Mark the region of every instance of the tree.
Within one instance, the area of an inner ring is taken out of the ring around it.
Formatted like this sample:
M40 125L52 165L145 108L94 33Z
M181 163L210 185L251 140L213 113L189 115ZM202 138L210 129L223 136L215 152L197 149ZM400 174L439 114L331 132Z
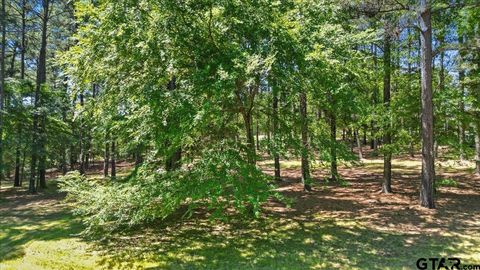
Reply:
M5 10L6 10L5 0L2 0L1 5L0 21L1 27L1 34L0 65L0 186L4 177L4 173L3 148L4 148L3 143L3 128L4 124L3 117L4 110L5 88L5 61L6 39L6 14Z
M434 145L433 122L433 100L432 77L432 38L431 15L431 4L429 0L419 0L419 22L421 37L421 62L422 114L421 120L422 126L422 167L421 180L420 199L422 207L435 208L434 195L435 168L434 159Z
M386 110L388 116L390 111L391 81L391 27L387 21L385 21L384 45L383 49L384 71L384 88L383 92L384 104ZM385 149L384 154L384 165L383 176L384 180L382 189L384 193L391 193L392 191L391 185L392 175L392 155L390 147L392 142L391 133L390 129L391 129L390 119L388 119L385 130L384 143L387 149Z
M50 0L42 0L42 29L40 50L39 54L37 72L34 102L35 109L33 119L33 134L32 151L29 190L32 194L36 192L36 183L37 159L39 159L38 170L40 187L42 188L46 187L45 178L45 140L44 136L45 132L45 117L44 112L41 112L42 101L41 94L42 88L46 82L46 72L47 42L48 20L50 15L49 10L50 4Z

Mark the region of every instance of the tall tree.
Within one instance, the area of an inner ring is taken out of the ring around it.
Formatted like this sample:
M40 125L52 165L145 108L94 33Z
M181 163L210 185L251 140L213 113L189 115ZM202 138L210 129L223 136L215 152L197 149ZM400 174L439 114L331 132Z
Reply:
M421 178L420 199L422 207L435 208L434 195L435 168L434 159L434 142L433 119L433 100L432 77L432 37L431 14L431 2L428 0L419 0L419 20L421 43L421 86L422 92L421 96L422 106L422 115L421 119L422 127L422 169Z
M29 190L32 194L36 192L36 183L37 159L39 158L40 163L38 168L40 177L41 177L40 182L42 187L45 186L45 148L44 133L40 132L45 128L39 129L39 120L44 128L44 112L41 112L41 104L42 100L41 95L42 88L46 82L46 59L48 22L50 13L49 12L50 0L42 0L42 7L43 11L41 17L42 21L41 40L40 50L37 67L37 73L34 100L33 131L32 151Z
M273 113L272 118L273 125L272 123L273 128L272 132L275 145L279 144L278 143L278 131L279 133L278 126L279 117L278 110L278 102L279 104L278 91L276 86L275 86L272 91L273 98L272 99L272 105ZM275 146L274 155L274 174L275 180L279 181L281 178L280 163L280 159L278 151Z
M301 158L301 165L302 183L304 187L304 190L309 191L311 190L310 181L310 168L308 155L309 153L309 146L308 129L307 106L307 97L305 92L306 91L302 89L300 93L300 110L301 132L302 149Z
M0 186L3 179L4 166L3 155L3 130L4 126L3 115L4 110L5 88L5 61L6 39L6 7L5 0L2 0L1 5L0 23L1 29L0 67Z
M390 149L392 141L391 130L390 113L391 79L391 27L388 21L385 19L384 34L383 52L384 68L384 86L383 91L384 105L387 112L388 118L385 129L384 144L385 147L384 154L383 186L382 189L384 193L391 193L392 191L391 185L392 175L392 154Z

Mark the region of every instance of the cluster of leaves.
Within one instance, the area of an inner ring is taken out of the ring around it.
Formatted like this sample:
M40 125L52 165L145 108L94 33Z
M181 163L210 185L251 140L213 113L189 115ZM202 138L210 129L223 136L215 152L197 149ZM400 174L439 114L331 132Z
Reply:
M221 219L227 218L229 214L239 213L243 216L259 217L261 205L270 197L279 194L274 193L274 187L267 176L253 165L247 163L238 151L230 147L225 146L205 151L195 165L188 169L169 172L157 170L155 166L146 164L140 167L125 181L115 181L101 182L89 180L77 172L71 172L59 179L61 190L68 193L68 198L74 205L74 213L83 216L87 234L108 233L157 220L162 220L180 211L185 217L193 214L195 209L202 208L211 210L212 218Z

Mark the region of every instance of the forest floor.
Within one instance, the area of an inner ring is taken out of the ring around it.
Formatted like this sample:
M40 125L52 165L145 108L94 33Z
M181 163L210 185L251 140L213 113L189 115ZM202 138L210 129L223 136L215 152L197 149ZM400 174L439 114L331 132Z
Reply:
M420 165L419 158L400 158L393 161L393 194L385 195L380 192L383 164L381 159L366 159L360 165L352 167L342 166L339 171L346 182L340 183L324 182L326 170L319 167L313 170L315 179L312 192L304 193L299 182L299 161L282 162L284 180L280 184L279 191L294 202L290 208L273 200L265 206L265 216L255 221L232 220L227 223L209 221L205 218L190 219L179 223L164 223L139 229L106 242L93 242L78 236L82 229L81 221L70 214L63 194L57 192L54 180L47 191L37 195L28 195L24 189L2 188L0 195L0 269L152 269L416 269L416 260L421 257L459 257L464 264L480 264L480 178L472 175L472 167L449 161L441 162L437 168L439 181L452 185L438 187L437 210L424 209L418 206L418 193ZM267 173L273 173L270 160L259 163Z

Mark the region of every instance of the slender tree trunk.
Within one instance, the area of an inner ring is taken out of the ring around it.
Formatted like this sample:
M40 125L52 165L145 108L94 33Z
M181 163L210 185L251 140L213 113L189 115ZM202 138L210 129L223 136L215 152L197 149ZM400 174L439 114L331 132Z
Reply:
M135 165L138 166L142 164L143 162L143 157L142 153L143 145L139 144L140 145L137 145L135 152Z
M5 0L2 0L1 5L1 14L0 18L1 32L2 38L1 36L0 67L0 186L3 179L4 164L3 159L3 113L4 109L5 87L5 59L6 37L6 7Z
M372 131L371 137L372 135L371 144L371 149L373 149L375 153L376 152L378 147L378 139L377 141L376 133L377 129L375 121L371 120L371 133ZM373 95L372 99L374 107L378 104L378 86L376 82L374 84ZM377 49L375 45L372 45L372 53L374 54L373 58L374 62L374 69L376 72L378 68L377 57Z
M111 175L112 179L116 178L116 144L115 140L112 140L111 145Z
M363 154L362 143L360 137L359 131L357 130L354 131L355 135L358 149L358 156L361 161L363 158Z
M174 149L173 153L167 156L166 159L165 167L166 171L173 171L181 168L182 162L181 164L182 150L181 146L180 146L175 149ZM176 83L176 78L174 75L173 77L169 82L167 86L167 90L170 91L174 91L177 87ZM166 142L167 146L168 148L170 143L170 142Z
M311 190L310 182L311 180L308 155L309 151L308 126L307 111L307 97L305 92L301 90L300 97L300 110L301 130L302 148L301 163L302 183L304 187L304 190L309 191Z
M273 89L273 105L272 103L273 111L273 135L275 146L279 145L278 144L278 100L278 92L275 87L275 89ZM280 158L277 149L277 147L275 147L274 156L274 164L275 176L275 180L279 181L281 178L280 162Z
M24 81L25 75L25 65L24 61L25 57L25 43L26 21L26 0L22 0L22 14L21 18L22 22L21 39L20 56L21 60L20 67L20 79ZM21 166L23 170L24 165L20 164L20 157L21 153L20 148L20 144L18 141L17 143L15 169L14 186L18 187L21 186L22 181L20 173L21 173ZM18 125L17 130L17 134L19 141L22 136L22 129L21 125ZM22 173L23 176L23 171Z
M49 9L49 0L43 0L42 3L43 9L42 32L40 53L39 58L37 70L37 78L35 94L34 105L35 110L33 117L33 132L32 151L30 177L29 190L31 193L35 193L37 188L36 185L36 181L37 161L39 153L42 150L40 136L42 136L39 131L39 120L40 116L38 111L40 107L41 102L40 98L41 94L41 89L42 85L46 82L46 54L47 36L47 32Z
M244 112L242 114L244 122L245 132L246 130L247 148L247 155L248 161L251 165L256 163L256 157L255 159L256 154L255 147L255 139L252 126L252 116L251 112Z
M14 183L14 187L19 187L21 186L20 181L20 165L21 167L20 160L20 154L21 156L20 148L18 145L16 149L15 162L15 166Z
M21 58L20 69L20 74L22 81L25 77L25 62L26 42L26 18L27 0L22 0L22 12L21 19L22 23L21 38L21 50L20 54Z
M260 151L259 130L259 120L258 118L260 117L257 117L256 122L256 147L257 151Z
M432 77L432 39L431 16L431 4L429 0L420 0L420 14L419 14L421 38L421 63L422 109L422 115L421 119L422 123L422 166L420 198L422 207L435 208L434 197L435 165L434 167L434 153L433 111L433 100Z
M80 162L80 174L84 175L85 173L86 168L85 167L85 154L84 131L84 126L83 115L81 115L80 118L80 123L79 140L80 154L79 158ZM84 106L84 98L83 93L80 93L79 97L80 99L80 104L83 109Z
M329 112L330 128L330 149L331 167L330 165L331 179L334 181L336 181L338 177L337 158L337 144L336 137L337 129L336 122L335 101L332 95L330 93L328 96L330 103L332 107L331 111ZM344 130L343 134L347 133Z
M23 182L26 178L25 169L26 153L25 149L24 149L22 158L21 167L20 184L21 187L23 184Z
M478 119L476 124L475 141L475 147L476 153L475 157L476 169L476 173L479 177L480 175L480 122Z
M367 127L364 127L365 129L363 133L363 142L362 143L363 145L367 145L367 132L366 131Z
M39 131L40 135L39 142L40 140L39 147L39 161L38 165L39 175L39 185L41 189L45 189L46 187L46 152L45 148L46 140L46 116L47 115L43 114L41 115Z
M391 42L390 40L388 23L385 23L384 46L384 92L383 90L384 98L384 105L386 109L389 116L390 117L390 103L391 83ZM392 166L391 161L392 157L391 150L387 149L391 146L391 127L390 118L389 118L386 129L383 143L387 148L384 153L383 185L382 189L384 193L391 193L392 191L391 185L392 175Z
M465 94L465 85L464 81L465 77L465 71L461 67L459 73L460 95L460 100L458 104L460 113L460 118L458 122L458 135L460 150L460 159L462 162L465 161L464 145L465 143L465 128L466 130L465 124L463 119L465 114L465 104L464 100ZM466 37L462 35L459 42L460 42L462 46L466 41ZM464 54L461 50L460 55L460 61L463 62L464 56Z
M104 173L104 177L108 177L109 166L110 152L110 145L107 140L106 144L105 142L104 160L104 167L103 169Z
M15 42L13 47L12 56L10 64L9 73L9 77L14 77L15 75L15 62L17 50L17 43Z
M410 34L410 29L408 29L408 53L407 72L408 72L407 77L408 82L407 87L409 92L413 91L412 90L412 62L410 58L411 58L412 54L412 38L410 37L411 33ZM414 136L414 132L411 127L410 129L409 127L409 134L411 137L410 141L409 150L410 157L414 158L415 152L415 147L414 142L415 144Z

